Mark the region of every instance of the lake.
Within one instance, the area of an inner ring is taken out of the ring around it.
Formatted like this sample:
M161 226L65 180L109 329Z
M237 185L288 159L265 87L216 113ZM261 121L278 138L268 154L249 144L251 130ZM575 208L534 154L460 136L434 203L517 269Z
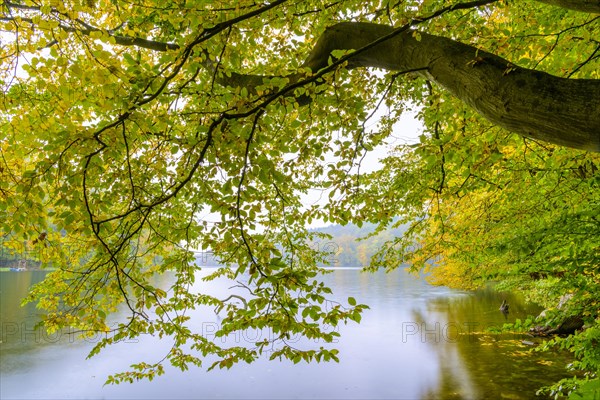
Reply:
M44 272L0 272L0 321L2 328L0 348L1 399L68 398L141 399L177 398L333 398L470 399L491 398L528 399L534 397L537 388L568 376L564 368L569 355L545 354L525 354L529 347L521 343L525 336L486 333L486 328L496 327L542 311L538 306L525 303L518 295L487 290L467 292L432 286L400 269L392 272L365 273L354 269L337 269L323 278L334 290L332 298L344 301L350 295L372 307L364 313L361 324L352 323L338 328L341 336L335 345L340 351L340 363L299 364L283 361L269 361L266 355L253 364L239 364L228 370L205 371L196 367L184 372L166 367L166 374L150 382L103 386L107 375L124 370L132 363L140 361L156 362L164 356L171 343L150 337L116 344L87 361L86 356L96 339L78 340L67 334L48 335L32 329L38 318L35 306L19 307L20 300L30 285L43 279ZM220 320L213 313L204 311L194 316L194 325L210 338ZM223 291L231 284L217 281L207 283L197 280L195 290ZM232 344L257 341L257 332L222 339ZM507 318L497 309L505 298L511 306ZM162 284L168 286L170 276L162 276ZM201 277L209 272L203 270L198 272ZM317 348L324 343L314 343Z

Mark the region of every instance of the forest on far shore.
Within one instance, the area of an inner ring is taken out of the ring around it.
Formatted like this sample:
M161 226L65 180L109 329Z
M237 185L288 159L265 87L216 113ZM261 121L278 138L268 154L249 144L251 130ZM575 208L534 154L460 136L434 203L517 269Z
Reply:
M382 246L386 242L403 235L406 228L402 227L389 229L372 235L376 228L375 224L365 223L360 227L353 224L342 225L336 224L325 227L312 229L312 233L327 235L331 238L323 238L313 242L312 248L330 254L327 258L329 267L360 268L368 266L371 259ZM30 252L22 253L16 252L0 244L0 268L14 268L39 269L40 265L35 254ZM201 267L210 267L220 265L210 250L209 252L199 252L196 257L196 263Z
M376 225L371 223L365 223L360 227L354 224L350 224L344 225L336 224L310 230L311 233L319 235L326 235L330 238L323 238L313 241L311 247L315 250L321 251L330 255L326 256L327 264L321 266L352 268L362 268L368 266L372 258L382 246L386 242L403 235L406 228L403 226L399 228L391 228L373 235L376 229ZM199 252L196 257L196 263L201 267L205 266L207 267L218 266L219 262L210 251L206 252Z

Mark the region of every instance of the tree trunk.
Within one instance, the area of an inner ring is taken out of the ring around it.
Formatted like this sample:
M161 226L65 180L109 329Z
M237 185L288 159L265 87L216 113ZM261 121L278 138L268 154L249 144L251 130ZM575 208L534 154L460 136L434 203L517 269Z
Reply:
M495 55L447 38L411 31L404 31L352 57L349 61L349 68L364 67L374 67L397 71L423 69L418 74L438 84L473 108L492 123L524 136L569 147L600 152L600 80L582 79L565 79L542 72L518 67ZM304 64L315 71L326 66L331 51L338 49L345 50L360 49L394 32L394 27L370 23L346 22L327 28Z

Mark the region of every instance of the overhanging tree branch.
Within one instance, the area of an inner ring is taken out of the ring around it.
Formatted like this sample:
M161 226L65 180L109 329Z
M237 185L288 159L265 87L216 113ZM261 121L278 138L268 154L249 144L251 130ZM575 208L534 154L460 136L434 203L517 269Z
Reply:
M440 85L473 108L480 114L495 124L524 136L564 146L600 152L600 81L591 79L565 79L542 72L519 67L500 57L472 46L443 37L407 30L390 37L395 28L385 25L347 22L335 25L324 32L307 61L312 66L319 67L326 64L329 56L333 50L360 49L372 43L379 43L365 51L350 56L349 67L375 67L390 70L404 70L427 67L419 75Z
M348 68L373 67L397 71L417 70L419 75L438 84L466 103L491 122L508 130L531 138L564 146L596 152L600 152L600 81L588 79L567 79L553 76L543 72L519 67L502 58L469 45L443 37L412 31L412 27L449 11L472 8L488 4L494 1L473 1L450 6L398 28L377 24L357 22L340 23L326 30L319 39L303 65L321 73L344 62L348 62ZM230 78L222 77L220 83L230 86L243 86L251 89L261 84L266 77L252 75L232 74ZM283 90L290 93L293 88L307 81L299 74L289 75L290 84ZM352 52L329 65L330 56L334 50L347 50ZM300 105L309 99L299 99Z
M323 33L304 65L318 71L317 76L343 62L348 62L348 68L373 67L396 71L417 71L419 75L440 85L495 124L523 136L564 146L596 152L600 152L600 81L589 79L567 79L553 76L543 72L519 67L502 58L469 45L443 37L410 31L410 24L399 28L370 23L346 22L331 27ZM221 84L253 88L262 82L262 77L236 74L221 80ZM288 92L307 81L293 74L290 78L291 84L281 91ZM352 52L329 65L330 54L336 50L348 50Z

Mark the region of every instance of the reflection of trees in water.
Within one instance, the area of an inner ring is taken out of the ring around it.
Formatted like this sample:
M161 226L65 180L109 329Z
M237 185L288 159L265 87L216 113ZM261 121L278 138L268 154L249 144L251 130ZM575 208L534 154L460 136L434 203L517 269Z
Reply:
M437 354L439 361L439 386L423 394L423 398L442 398L446 399L471 398L499 398L523 399L534 397L536 389L567 376L564 366L568 363L568 354L526 353L530 348L520 343L525 335L490 333L487 328L500 327L505 323L505 317L499 309L502 300L506 300L511 306L511 311L508 315L509 322L539 313L540 308L534 305L527 305L518 295L507 293L499 293L492 290L481 290L468 295L452 297L442 297L430 300L425 310L413 309L413 320L427 328L428 333L420 338ZM437 337L435 331L439 332Z
M30 304L25 307L21 307L21 300L27 293L31 285L40 282L46 274L46 272L34 271L36 272L23 271L25 272L0 272L2 276L0 279L0 289L2 316L2 322L8 322L15 323L26 319L30 314L35 312L36 309L34 304Z
M463 359L455 343L457 339L457 333L463 327L457 326L448 319L448 314L442 311L432 311L420 309L413 309L413 321L419 329L419 340L429 345L430 349L435 352L438 360L438 385L429 387L421 397L426 399L433 398L455 399L474 398L479 398L477 386L473 384L470 371Z

